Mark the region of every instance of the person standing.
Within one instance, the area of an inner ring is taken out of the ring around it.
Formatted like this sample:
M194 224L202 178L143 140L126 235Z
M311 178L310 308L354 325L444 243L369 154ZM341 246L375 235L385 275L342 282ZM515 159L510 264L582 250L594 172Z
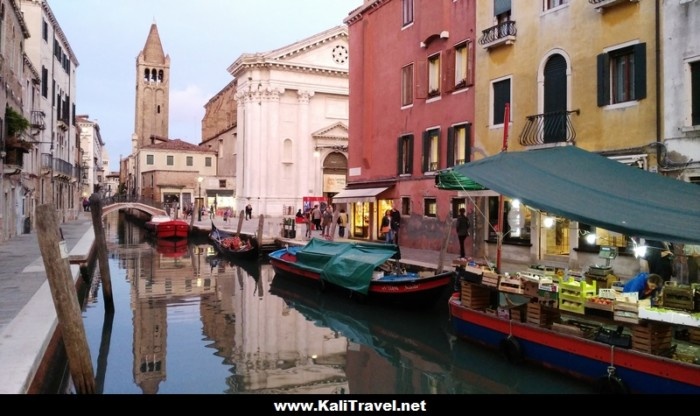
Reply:
M348 216L344 208L341 208L337 219L338 223L339 231L338 230L339 236L340 238L345 237L345 230L347 226L348 220Z
M395 245L399 245L399 231L400 227L401 215L399 211L393 206L390 211L391 223L390 228L391 226L392 241Z
M650 274L656 274L661 276L664 283L671 280L673 272L673 254L672 249L668 243L655 240L647 240L646 243L647 249L645 257L648 263Z
M315 230L322 230L321 226L321 222L322 214L318 204L316 204L311 212L312 223L313 223Z
M309 239L311 239L312 235L312 219L311 210L309 210L304 214L305 232L305 237Z
M469 234L470 223L468 218L466 214L466 208L459 208L459 214L456 221L456 232L458 237L460 249L460 259L466 259L465 246L465 241Z
M249 204L247 204L245 208L245 216L246 220L251 219L252 219L252 206Z
M393 233L391 227L391 210L387 210L384 217L382 218L380 231L384 238L386 243L393 243Z
M330 232L333 216L332 208L329 204L323 213L322 220L322 236L330 238Z
M688 277L688 284L696 283L700 283L700 280L698 274L700 270L700 245L685 244L683 249L686 257L687 255Z

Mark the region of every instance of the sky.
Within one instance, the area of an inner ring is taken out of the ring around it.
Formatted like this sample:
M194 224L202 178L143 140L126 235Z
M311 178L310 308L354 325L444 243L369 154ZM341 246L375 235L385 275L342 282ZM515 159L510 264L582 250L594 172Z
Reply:
M196 0L47 0L78 61L76 80L76 113L99 123L101 136L109 155L111 171L119 171L119 160L131 154L131 136L134 131L136 58L144 46L152 23L156 23L165 54L170 56L171 63L169 131L170 138L198 144L201 138L201 121L204 115L204 105L234 78L226 70L241 54L272 51L342 24L350 12L361 5L364 0Z

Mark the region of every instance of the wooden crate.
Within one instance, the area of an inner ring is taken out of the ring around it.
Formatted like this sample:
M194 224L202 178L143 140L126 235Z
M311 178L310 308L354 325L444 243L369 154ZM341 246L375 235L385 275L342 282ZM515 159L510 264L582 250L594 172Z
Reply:
M498 287L499 283L499 276L497 273L487 270L483 270L482 282L480 282L484 285L494 287Z
M517 294L523 294L523 290L522 283L521 279L519 277L511 276L510 277L502 276L499 281L498 287L499 291Z
M491 289L475 284L463 281L461 283L461 304L469 308L476 309L484 309L490 306L490 301Z
M651 354L659 354L663 352L668 351L671 347L673 339L673 329L671 325L662 323L652 322L646 322L648 323L635 325L632 330L632 349Z
M689 334L689 341L693 344L700 344L700 328L688 328Z
M527 315L527 323L528 323L540 326L551 326L554 321L559 317L558 311L554 310L544 307L539 303L528 303L526 311Z

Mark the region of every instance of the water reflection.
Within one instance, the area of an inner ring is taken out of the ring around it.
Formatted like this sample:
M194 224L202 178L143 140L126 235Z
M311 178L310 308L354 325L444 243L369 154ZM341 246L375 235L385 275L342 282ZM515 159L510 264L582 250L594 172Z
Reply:
M112 285L116 312L113 317L106 317L100 304L99 275L95 278L84 317L91 352L99 351L97 367L99 389L105 393L303 393L311 394L376 393L397 394L484 393L589 393L588 389L575 382L535 368L512 366L495 353L453 338L449 333L447 306L415 312L357 304L352 299L326 295L278 275L264 262L243 263L218 257L205 238L191 238L185 249L181 243L161 244L148 240L142 228L110 215L106 230L109 244Z

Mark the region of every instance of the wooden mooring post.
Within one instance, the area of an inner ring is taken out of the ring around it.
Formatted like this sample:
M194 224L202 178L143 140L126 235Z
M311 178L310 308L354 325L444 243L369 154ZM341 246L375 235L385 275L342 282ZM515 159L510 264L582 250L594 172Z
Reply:
M47 204L36 207L36 227L39 246L57 314L58 324L67 354L70 373L75 387L78 394L95 394L95 381L89 348L86 337L81 310L75 285L70 270L69 256L66 244L62 237L55 207Z
M104 303L105 303L105 313L114 313L114 306L112 294L111 279L110 271L108 261L108 253L104 228L102 221L102 199L98 193L93 193L89 199L95 238L96 253L99 265Z

